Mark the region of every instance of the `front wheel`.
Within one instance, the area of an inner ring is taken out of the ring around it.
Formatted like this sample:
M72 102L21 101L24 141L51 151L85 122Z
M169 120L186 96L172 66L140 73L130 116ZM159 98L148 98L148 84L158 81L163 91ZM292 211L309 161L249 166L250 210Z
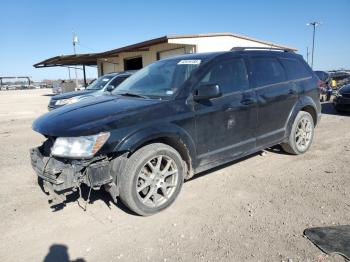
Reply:
M127 206L134 212L140 215L145 216L151 215L160 211L168 207L174 202L180 191L183 183L185 168L183 160L177 151L173 148L167 145L160 143L155 143L144 146L131 155L126 164L124 173L121 175L120 184L120 197L123 203Z
M309 113L304 111L300 111L297 115L294 121L289 138L287 143L280 144L284 151L288 153L297 155L305 153L310 147L313 139L314 133L314 122L312 117Z

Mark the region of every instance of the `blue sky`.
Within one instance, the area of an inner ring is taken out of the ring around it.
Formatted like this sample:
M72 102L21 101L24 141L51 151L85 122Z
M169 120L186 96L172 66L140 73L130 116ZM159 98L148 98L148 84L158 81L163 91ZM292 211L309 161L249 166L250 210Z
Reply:
M36 69L31 65L44 59L61 54L69 54L73 53L71 41L73 31L77 31L81 44L77 47L78 53L96 52L103 51L168 34L189 34L215 32L233 32L295 47L299 49L299 53L305 56L307 45L311 50L312 36L312 29L305 23L316 20L323 23L316 31L315 69L329 69L350 68L350 0L308 0L279 1L267 0L236 1L210 0L184 0L168 1L162 0L132 1L101 0L97 1L77 0L73 1L65 0L48 1L30 0L1 0L0 8L0 75L31 75L35 81L47 78L68 78L68 69L60 68ZM88 72L88 77L96 77L96 69L91 68Z

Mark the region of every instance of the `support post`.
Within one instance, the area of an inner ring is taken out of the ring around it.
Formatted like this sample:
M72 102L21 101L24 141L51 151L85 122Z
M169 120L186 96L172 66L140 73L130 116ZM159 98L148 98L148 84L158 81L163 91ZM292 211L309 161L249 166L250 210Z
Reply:
M313 26L313 34L312 49L312 56L311 67L313 70L314 56L314 50L315 36L316 23L314 23Z
M84 84L85 88L87 86L86 75L85 65L83 65L83 70Z

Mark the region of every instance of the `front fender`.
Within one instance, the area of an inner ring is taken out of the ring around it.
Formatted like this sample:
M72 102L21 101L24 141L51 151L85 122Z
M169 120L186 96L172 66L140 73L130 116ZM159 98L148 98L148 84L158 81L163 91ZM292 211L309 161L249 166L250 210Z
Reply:
M143 128L134 132L123 139L116 146L113 151L116 152L125 152L127 151L131 153L135 151L141 146L146 143L152 140L163 138L172 138L178 141L183 143L186 147L188 151L190 157L193 162L196 158L195 144L189 133L184 129L177 126L169 123L170 124L165 124Z

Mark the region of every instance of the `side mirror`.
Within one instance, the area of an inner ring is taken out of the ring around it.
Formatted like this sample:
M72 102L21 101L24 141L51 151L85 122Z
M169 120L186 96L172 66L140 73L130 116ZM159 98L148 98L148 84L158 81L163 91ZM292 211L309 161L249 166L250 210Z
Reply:
M111 92L114 90L115 86L113 85L108 85L106 89L106 91Z
M219 97L222 95L220 88L218 84L206 84L202 85L198 86L200 87L195 88L194 92L193 97L195 101L206 100Z

